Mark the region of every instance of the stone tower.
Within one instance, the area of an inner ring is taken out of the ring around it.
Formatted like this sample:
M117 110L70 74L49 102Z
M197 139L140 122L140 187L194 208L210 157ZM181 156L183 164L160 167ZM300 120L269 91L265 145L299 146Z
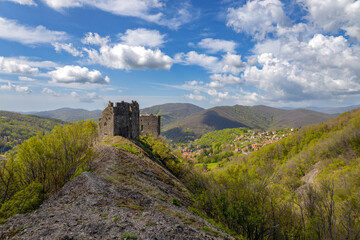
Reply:
M109 103L102 113L102 115L99 120L99 136L100 140L113 136L120 136L131 139L139 139L139 104L135 101L128 103L123 101L114 105L110 100Z
M147 114L145 115L141 115L140 118L140 134L142 135L151 134L152 136L156 137L160 135L160 117L159 115Z

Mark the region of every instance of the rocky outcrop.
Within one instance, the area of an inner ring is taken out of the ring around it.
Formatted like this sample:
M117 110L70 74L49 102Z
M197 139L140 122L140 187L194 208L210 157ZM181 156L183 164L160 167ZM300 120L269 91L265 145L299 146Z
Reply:
M221 239L232 238L200 217L188 210L191 203L186 188L170 172L146 156L144 152L134 144L131 146L138 149L137 155L130 153L121 148L108 145L100 145L95 148L97 156L93 162L93 173L85 172L66 184L60 191L45 201L37 211L24 215L16 215L0 226L0 239L134 239ZM122 143L132 144L129 140L120 137L116 137L111 140L113 144Z

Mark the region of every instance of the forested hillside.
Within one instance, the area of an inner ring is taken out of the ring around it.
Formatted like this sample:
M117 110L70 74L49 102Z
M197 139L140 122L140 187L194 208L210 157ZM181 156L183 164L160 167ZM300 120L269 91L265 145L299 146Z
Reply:
M143 109L141 109L141 114L156 114L161 115L161 125L163 126L174 122L184 118L190 115L201 111L204 110L204 109L195 105L186 103L170 103L166 104L158 105Z
M0 111L0 154L1 154L11 149L15 146L21 143L25 140L33 136L38 132L42 132L42 133L51 131L56 125L65 124L62 121L53 119L47 119L36 116L22 114L11 112L4 111Z
M63 108L59 109L32 113L34 115L46 118L58 119L63 121L70 122L84 120L93 120L97 122L102 112L101 110L96 110L90 111L83 109Z
M287 110L269 107L261 105L255 106L246 106L237 105L233 106L224 106L207 109L197 113L195 113L179 121L164 126L163 135L170 139L181 142L186 141L193 140L209 132L216 130L220 130L228 128L238 128L243 127L252 129L271 130L276 130L282 128L297 128L329 120L333 116L328 114L303 109Z
M226 129L214 131L206 134L200 138L187 143L182 143L172 144L172 147L180 151L183 157L200 164L201 163L211 168L217 166L218 164L223 165L223 161L228 161L233 156L244 154L248 154L252 152L257 151L263 147L281 140L295 133L298 130L293 128L288 128L269 131L254 130L245 128L232 128L230 129Z
M222 168L215 169L205 174L192 175L191 188L195 193L196 205L203 210L210 216L246 238L251 239L359 239L360 233L360 139L360 108L343 114L336 118L321 124L305 127L297 133L278 142L265 147L249 155L235 157Z

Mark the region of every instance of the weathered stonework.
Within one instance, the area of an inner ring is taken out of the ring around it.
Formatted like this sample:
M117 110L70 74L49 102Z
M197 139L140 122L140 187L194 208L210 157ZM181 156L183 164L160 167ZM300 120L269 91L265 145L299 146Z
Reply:
M148 114L150 115L141 115L140 118L140 134L143 135L150 134L155 137L160 135L160 116L158 115Z
M101 140L112 136L122 136L131 139L139 139L139 104L135 101L128 103L123 101L114 105L111 101L102 113L102 115L99 120L99 137Z

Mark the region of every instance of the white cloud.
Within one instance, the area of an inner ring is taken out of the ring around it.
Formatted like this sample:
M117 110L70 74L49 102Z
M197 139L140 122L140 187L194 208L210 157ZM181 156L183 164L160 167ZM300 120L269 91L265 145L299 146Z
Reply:
M209 70L219 63L219 59L217 57L211 56L204 54L200 54L194 51L191 51L187 53L179 53L175 55L175 61L178 63L182 63L186 65L198 65L205 68Z
M206 92L209 94L209 95L215 97L213 96L223 99L225 99L229 97L229 93L227 92L218 92L217 90L211 89Z
M72 44L73 43L64 44L66 43L56 43L52 44L54 47L56 52L59 52L63 51L67 52L76 57L77 56L82 56L82 52L76 49Z
M198 44L198 46L202 48L207 49L209 53L226 52L234 52L237 45L234 41L229 41L220 39L206 38L204 39L202 39Z
M351 45L344 37L340 36L336 37L319 34L307 41L301 41L293 40L282 43L275 53L270 53L268 48L262 49L263 44L257 45L257 66L248 66L244 72L244 79L246 84L254 86L259 90L264 93L268 100L275 100L300 101L304 99L332 99L341 96L355 94L360 94L360 48L355 45Z
M59 96L61 95L57 93L53 90L48 88L43 88L42 92L41 93L43 94L55 96L57 96L55 97Z
M97 100L99 100L103 98L96 93L94 92L91 93L86 93L86 94L79 97L80 101L83 102L88 103L92 103L96 101Z
M244 64L241 59L241 55L234 54L230 53L226 53L228 54L222 56L222 62L221 60L222 67L220 71L217 72L220 72L237 74L243 70L245 65Z
M190 21L195 13L189 10L191 6L190 4L186 2L177 3L177 9L168 14L172 17L168 17L160 10L163 10L165 6L166 1L158 0L106 0L98 1L100 0L43 0L48 6L57 10L61 11L65 8L82 7L88 6L97 8L104 11L109 12L116 15L128 16L140 18L147 21L166 26L173 29L176 29L180 26ZM169 5L170 8L174 6Z
M180 26L185 24L198 17L199 16L199 12L194 9L189 3L190 2L182 1L178 1L178 5L179 4L183 5L173 11L169 12L168 17L162 15L162 17L156 22L157 24L169 27L169 28L177 30Z
M37 68L31 67L30 65L23 63L20 61L16 59L5 58L0 56L0 73L5 73L10 74L14 73L15 74L35 74L39 72L39 69Z
M226 85L227 84L235 84L233 85L243 84L243 80L239 77L235 76L231 74L214 74L210 76L211 81L208 85L209 87L216 88L220 88Z
M70 93L70 96L75 98L79 96L80 95L76 92L74 91Z
M169 85L165 84L164 86L165 86L177 89L192 91L205 92L206 92L208 88L204 85L204 82L200 81L192 80L194 81L187 81L180 85Z
M116 44L112 46L101 46L99 51L92 49L84 49L88 54L91 62L100 64L111 68L120 69L127 69L125 70L136 69L140 70L143 69L164 69L169 70L172 65L172 59L166 55L158 49L154 50L145 48L141 46L130 46L123 44Z
M346 34L360 42L360 1L354 0L329 0L325 1L311 0L298 0L298 2L303 3L308 11L309 12L308 19L312 22L326 31L332 33L337 33L341 30L345 30Z
M50 7L59 10L63 8L76 7L81 7L83 4L81 0L42 0Z
M24 76L18 76L18 79L21 81L25 81L32 82L36 80L33 78L28 77Z
M41 25L36 27L27 26L19 24L16 21L0 17L0 38L12 41L16 41L25 44L32 44L51 43L60 41L64 40L68 38L67 34L65 32L48 30L48 29Z
M0 85L0 90L13 91L19 92L20 93L24 93L28 94L32 92L29 87L25 86L24 87L17 85L11 84L13 83L8 82L8 84L6 85Z
M67 84L76 83L86 84L84 83L97 84L103 84L108 83L111 81L110 80L106 75L105 79L100 72L96 70L90 71L88 68L84 67L68 65L63 67L58 68L55 70L48 73L52 78L52 83L63 83Z
M222 82L220 81L215 81L217 80L213 81L212 81L206 85L209 86L211 88L222 88L226 85Z
M142 28L138 28L133 30L129 29L125 32L125 34L120 35L120 39L122 40L124 44L131 46L137 46L156 47L161 47L165 41L164 40L165 34L160 34L160 32L156 30L150 30Z
M189 94L185 95L185 97L191 100L200 101L202 101L207 100L205 96L201 95L200 91L196 90L194 92Z
M222 56L222 59L204 54L200 54L194 51L191 51L187 53L179 53L175 55L175 62L180 63L187 65L197 65L202 67L213 73L228 73L237 74L241 72L244 68L244 64L241 59L241 56L239 55L228 53Z
M269 33L276 31L277 26L286 26L289 20L285 14L282 7L283 5L280 0L256 0L252 1L249 1L243 6L236 9L234 8L229 8L227 18L227 26L232 27L237 33L244 32L251 35L256 39L263 39Z
M235 102L235 103L243 105L266 104L270 103L266 101L263 96L256 92L251 92L240 89L240 92L232 97L232 98ZM289 106L288 103L284 106Z
M50 69L58 67L58 64L54 62L50 61L36 61L30 60L28 57L22 56L15 58L5 58L10 61L14 61L20 64L27 65L28 65L33 68L43 68Z
M9 1L14 2L19 4L22 5L37 6L37 4L32 0L6 0Z
M161 16L160 12L156 14L150 14L151 10L160 8L164 5L160 1L156 0L134 0L130 1L124 0L105 0L101 1L93 0L43 0L48 6L57 10L60 10L64 8L77 7L89 6L97 8L114 14L119 15L138 17L144 19L148 21L155 22L159 20Z
M83 44L98 45L100 46L107 45L107 44L110 40L110 36L102 37L97 33L94 33L88 32L85 36L81 41Z
M97 100L102 100L103 98L103 97L94 92L88 92L80 94L77 92L74 91L70 93L70 96L77 99L81 102L86 103L92 103L96 101Z
M220 92L214 89L209 89L207 92L207 94L211 96L212 98L213 96L212 102L218 103L219 102L223 102L221 101L227 100L232 98L229 93L230 92Z

